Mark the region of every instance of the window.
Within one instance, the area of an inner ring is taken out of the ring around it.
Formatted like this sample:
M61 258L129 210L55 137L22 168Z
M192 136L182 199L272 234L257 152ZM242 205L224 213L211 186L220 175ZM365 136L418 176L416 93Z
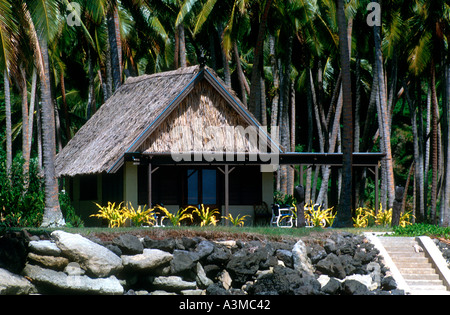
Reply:
M180 193L181 189L180 180L181 171L179 167L167 166L160 166L152 175L152 204L172 205L176 205L180 204ZM148 188L148 173L146 173L147 183ZM144 203L148 203L148 199L147 201Z
M217 181L216 174L217 174L216 170L210 169L203 169L202 172L202 202L205 204L216 204L217 202Z
M186 192L185 203L189 205L196 205L200 204L211 205L217 205L217 170L215 169L190 168L186 170Z
M229 205L248 205L261 204L262 200L262 177L259 166L240 166L242 167L237 167L230 173L229 178Z
M97 175L84 175L80 177L80 200L84 201L91 200L98 200L97 179Z
M199 203L199 170L192 169L188 169L187 172L187 204L189 204L194 205Z

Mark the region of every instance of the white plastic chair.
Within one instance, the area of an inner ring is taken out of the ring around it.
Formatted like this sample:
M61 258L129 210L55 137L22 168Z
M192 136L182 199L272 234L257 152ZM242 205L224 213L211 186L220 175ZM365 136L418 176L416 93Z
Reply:
M272 226L276 226L282 228L292 228L293 226L293 212L294 208L293 207L285 206L281 206L277 204L273 205L272 206L272 213L271 224Z

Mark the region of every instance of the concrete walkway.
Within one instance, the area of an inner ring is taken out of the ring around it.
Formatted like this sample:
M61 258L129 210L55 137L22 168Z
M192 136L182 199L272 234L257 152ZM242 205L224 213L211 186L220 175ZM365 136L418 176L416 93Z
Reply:
M377 236L370 233L366 233L366 237L377 247L384 259L385 264L389 267L400 289L404 289L407 294L416 295L450 295L450 272L445 261L434 243L429 237L421 237L417 238L411 237L401 237Z

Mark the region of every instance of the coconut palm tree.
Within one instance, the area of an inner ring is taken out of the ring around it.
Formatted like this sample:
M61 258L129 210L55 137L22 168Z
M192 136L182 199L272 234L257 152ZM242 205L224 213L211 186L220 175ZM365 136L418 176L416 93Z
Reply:
M45 198L45 207L43 217L42 227L48 227L66 225L60 208L58 194L59 196L58 185L55 170L56 143L55 134L55 114L51 91L48 44L54 37L58 29L58 2L54 0L33 0L29 2L29 13L31 17L30 24L31 30L35 30L38 41L36 48L40 50L41 55L37 55L35 61L40 67L39 71L42 109L43 162L44 172Z
M351 79L350 70L350 61L347 30L348 26L347 20L345 16L344 0L337 0L337 17L339 29L339 40L342 80L343 110L343 117L342 148L343 153L342 182L343 182L341 192L340 200L336 218L333 225L335 227L347 227L352 226L352 165L353 143L353 116Z
M262 68L263 66L263 50L264 42L266 34L267 23L269 18L269 12L273 2L273 0L266 0L265 3L261 0L260 3L260 11L257 16L259 17L259 29L257 35L257 39L254 48L254 59L252 71L251 81L251 85L249 101L249 109L255 116L257 120L261 122L262 118L261 103L261 79L263 72Z
M444 54L446 50L448 30L450 26L448 17L443 17L441 12L449 12L449 5L444 1L432 1L418 0L413 3L412 8L413 15L411 19L412 33L409 49L410 53L408 57L409 69L412 75L418 78L426 76L431 94L431 153L430 151L432 176L431 183L431 204L429 214L430 222L437 223L436 206L437 202L439 173L438 165L439 157L439 134L442 130L446 131L448 135L448 117L444 117L440 126L438 121L439 119L438 96L437 85L440 78L437 73L438 67L443 63L444 73L449 62ZM448 164L443 162L444 167L441 171L444 179L443 182L441 210L441 222L447 215L449 207L449 199L450 189L447 185L449 176L448 171ZM449 147L447 135L443 140L444 157L448 163L449 156L448 147ZM443 101L448 102L448 101L445 96L447 93L447 84L444 83L444 92ZM427 214L421 212L418 219L423 221ZM446 82L446 77L445 73L442 77L444 82ZM427 177L425 173L425 185L427 185ZM443 107L448 109L448 103Z
M14 39L13 34L15 34L17 30L17 25L12 12L11 4L9 0L2 0L0 3L0 69L3 73L5 102L6 128L6 168L8 173L10 172L12 161L12 137L11 114L10 82L10 75L9 71L10 67L15 68L16 59L14 56Z

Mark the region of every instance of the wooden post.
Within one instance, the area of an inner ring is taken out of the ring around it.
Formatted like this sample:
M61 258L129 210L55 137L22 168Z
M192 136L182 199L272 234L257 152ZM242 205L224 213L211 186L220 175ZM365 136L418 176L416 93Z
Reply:
M229 167L226 163L224 172L225 178L225 216L227 217L229 213L229 172ZM225 224L226 225L228 226L228 220L224 220L226 221Z
M139 206L138 205L138 166L133 164L133 162L126 162L124 166L124 188L123 186L124 192L124 197L125 205L129 205L127 204L130 203L135 207Z
M300 186L295 187L294 192L294 196L297 202L296 204L297 210L297 228L305 227L306 225L304 212L305 200L305 191L304 187L300 185Z
M378 163L375 167L375 212L376 216L378 214L379 206L379 183L378 185L379 178L378 180L379 174L379 167Z
M401 210L402 208L403 196L405 189L405 188L401 186L397 186L395 190L395 199L393 203L392 219L391 226L398 226L400 222Z
M148 208L151 209L152 207L152 167L151 163L149 163L148 168Z

